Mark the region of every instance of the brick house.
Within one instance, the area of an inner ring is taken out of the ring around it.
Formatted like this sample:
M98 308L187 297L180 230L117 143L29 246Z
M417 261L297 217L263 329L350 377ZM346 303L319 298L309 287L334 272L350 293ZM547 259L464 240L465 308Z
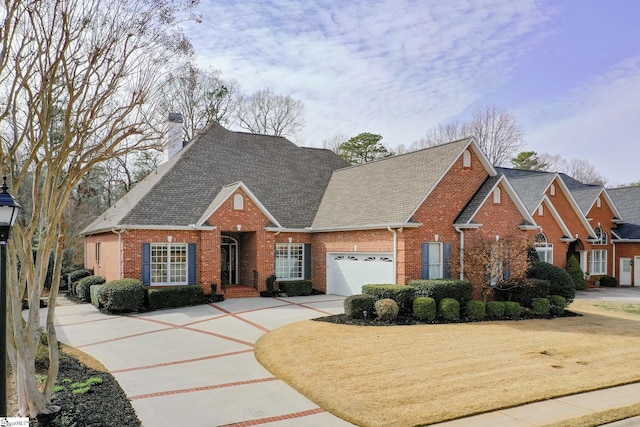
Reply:
M241 289L265 290L267 277L275 273L279 281L310 279L317 290L341 295L358 294L363 283L403 283L420 278L465 277L464 249L471 241L517 235L534 243L543 231L547 242L536 242L541 256L564 268L567 254L591 252L596 233L560 174L541 174L537 177L492 167L473 139L466 139L353 167L329 150L299 147L284 138L235 132L214 125L187 146L174 149L174 155L85 229L85 266L109 280L133 276L152 286L198 284L208 291L212 282L225 292ZM611 233L611 220L597 219L606 226L605 233ZM611 203L610 216L619 215ZM603 197L608 207L611 199Z

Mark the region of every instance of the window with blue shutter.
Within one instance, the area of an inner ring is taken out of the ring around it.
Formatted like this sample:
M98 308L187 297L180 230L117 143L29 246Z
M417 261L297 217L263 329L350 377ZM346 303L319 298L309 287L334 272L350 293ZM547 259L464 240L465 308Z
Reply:
M304 263L304 270L303 272L305 281L306 280L311 280L311 244L304 244L304 257L303 255Z
M143 243L142 246L142 280L144 285L149 286L151 282L151 268L150 264L151 256L150 243Z
M192 243L169 243L144 243L142 246L142 278L144 285L176 285L197 284L197 265L196 244Z
M433 279L450 278L450 269L451 247L451 243L427 242L423 242L422 247L422 279Z
M196 258L197 260L196 251L196 244L191 242L188 246L188 254L187 258L188 262L188 284L193 285L197 283L197 267Z

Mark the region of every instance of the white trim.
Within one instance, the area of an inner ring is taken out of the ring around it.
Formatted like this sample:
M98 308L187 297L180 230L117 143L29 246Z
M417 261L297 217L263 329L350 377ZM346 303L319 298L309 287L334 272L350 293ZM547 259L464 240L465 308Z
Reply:
M388 224L377 224L357 226L350 226L319 228L314 228L310 227L304 228L266 227L265 226L265 231L280 233L294 232L297 233L306 233L346 231L375 230L373 229L387 230L388 227L400 229L405 228L418 228L423 224L421 223L410 222L412 223Z
M545 195L540 205L541 207L543 203L547 202L547 208L556 222L560 227L565 236L573 236L573 235L568 227L564 222L552 203L546 194Z
M590 237L595 237L594 232L587 219L585 214L581 210L573 196L564 182L560 177L558 173L556 173L553 179L550 184L551 184L557 181L562 191L565 195L576 213L579 219L589 234ZM570 236L573 234L569 234ZM546 189L545 192L546 195Z
M120 231L137 230L165 230L188 231L211 231L217 229L217 226L203 225L196 226L195 223L187 226L167 225L119 225L116 227L107 227L103 229L95 229L81 235L90 236L107 232L111 232L115 228L122 230Z

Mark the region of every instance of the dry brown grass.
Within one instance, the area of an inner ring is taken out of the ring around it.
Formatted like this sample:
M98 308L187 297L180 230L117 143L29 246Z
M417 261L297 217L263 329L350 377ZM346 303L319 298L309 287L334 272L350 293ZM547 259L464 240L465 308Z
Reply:
M400 426L427 424L565 395L633 382L640 381L640 361L637 344L640 333L640 315L608 311L586 301L576 301L570 308L585 316L542 320L491 322L459 324L380 327L364 327L309 321L289 325L263 336L256 345L256 357L265 367L323 408L355 424L367 426Z

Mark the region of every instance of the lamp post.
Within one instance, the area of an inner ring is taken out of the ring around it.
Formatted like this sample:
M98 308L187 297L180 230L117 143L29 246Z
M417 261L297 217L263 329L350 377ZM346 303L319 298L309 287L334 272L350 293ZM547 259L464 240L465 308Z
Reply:
M6 176L4 176L2 185L0 188L0 365L2 368L2 373L0 377L0 416L7 417L7 395L6 372L7 363L6 359L7 353L6 337L7 325L7 307L6 264L6 245L10 235L11 228L15 223L21 206L16 201L7 191Z

